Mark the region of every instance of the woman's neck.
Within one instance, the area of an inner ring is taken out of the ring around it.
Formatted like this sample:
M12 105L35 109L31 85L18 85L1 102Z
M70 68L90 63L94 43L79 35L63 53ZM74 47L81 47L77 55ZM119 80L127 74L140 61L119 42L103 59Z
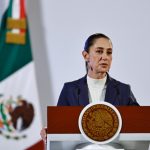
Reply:
M106 75L106 73L98 73L88 72L88 76L94 79L103 79Z

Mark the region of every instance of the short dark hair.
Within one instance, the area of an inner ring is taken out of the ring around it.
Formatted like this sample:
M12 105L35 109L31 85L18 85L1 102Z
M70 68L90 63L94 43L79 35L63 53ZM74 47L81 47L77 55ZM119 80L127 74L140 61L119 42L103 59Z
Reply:
M110 38L104 34L100 33L97 33L90 35L85 42L84 49L84 51L89 52L90 47L94 44L97 39L101 38L105 38L109 40L110 40ZM86 70L88 73L88 64L89 63L85 62Z

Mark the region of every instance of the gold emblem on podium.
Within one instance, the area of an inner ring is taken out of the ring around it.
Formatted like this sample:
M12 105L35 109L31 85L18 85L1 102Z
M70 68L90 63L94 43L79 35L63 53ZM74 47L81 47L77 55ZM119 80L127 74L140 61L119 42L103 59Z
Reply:
M80 115L79 120L79 127L81 132L85 138L93 143L98 143L102 144L111 142L119 133L121 128L122 120L121 122L121 117L119 111L112 105L106 102L102 102L100 103L94 104L90 104L84 108Z

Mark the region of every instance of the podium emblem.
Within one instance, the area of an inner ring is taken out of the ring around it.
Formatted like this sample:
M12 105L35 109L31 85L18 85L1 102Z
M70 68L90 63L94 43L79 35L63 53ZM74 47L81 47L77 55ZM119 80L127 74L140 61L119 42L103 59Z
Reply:
M104 144L108 143L112 141L117 137L120 132L122 124L122 121L121 116L117 108L109 103L105 102L102 102L98 103L92 103L86 106L82 111L79 117L79 128L80 130L82 135L89 141L93 143L100 144Z

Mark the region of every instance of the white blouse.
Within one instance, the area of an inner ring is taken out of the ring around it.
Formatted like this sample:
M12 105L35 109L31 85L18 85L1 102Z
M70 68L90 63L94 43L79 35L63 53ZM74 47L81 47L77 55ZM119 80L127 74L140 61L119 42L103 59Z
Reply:
M94 79L88 76L87 77L87 82L89 95L89 99L90 103L93 102L95 102L104 101L105 97L106 89L106 85L107 75L102 79Z

